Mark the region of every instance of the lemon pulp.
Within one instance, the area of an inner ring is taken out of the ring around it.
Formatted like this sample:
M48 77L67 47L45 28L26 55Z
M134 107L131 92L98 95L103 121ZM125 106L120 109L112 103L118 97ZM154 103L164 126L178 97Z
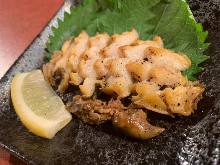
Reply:
M67 124L69 123L72 118L71 114L65 110L65 106L62 101L57 95L55 91L53 91L52 87L45 81L42 72L39 70L35 70L28 73L20 73L15 76L12 81L11 88L11 92L12 102L14 106L16 112L22 122L30 131L36 135L47 138L51 139L60 130Z

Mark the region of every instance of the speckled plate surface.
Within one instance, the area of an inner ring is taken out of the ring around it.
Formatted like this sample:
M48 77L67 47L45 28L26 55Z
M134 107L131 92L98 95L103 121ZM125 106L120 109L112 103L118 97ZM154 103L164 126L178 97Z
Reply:
M132 140L116 133L110 124L98 126L91 126L84 124L77 119L73 120L70 124L57 134L55 138L51 140L46 140L33 135L26 130L17 117L11 104L10 95L10 82L14 74L18 72L30 71L30 70L41 67L44 60L44 46L49 34L51 25L55 23L53 20L26 51L17 61L7 73L0 81L0 145L8 150L15 155L29 164L50 164L48 165L58 164L138 164L220 164L220 0L189 0L190 5L197 20L204 24L205 29L209 31L209 36L208 41L211 45L207 53L210 57L209 61L203 65L206 69L203 73L199 75L199 79L205 83L207 87L205 95L199 105L198 112L187 118L183 118L179 117L175 118L157 116L149 114L150 119L155 123L167 129L162 135L150 140L142 141ZM63 7L57 16L62 16Z

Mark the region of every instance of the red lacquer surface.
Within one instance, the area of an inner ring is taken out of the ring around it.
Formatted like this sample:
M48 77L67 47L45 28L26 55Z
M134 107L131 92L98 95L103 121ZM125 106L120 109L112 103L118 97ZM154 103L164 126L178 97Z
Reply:
M55 15L56 12L63 3L63 0L0 0L0 79L4 75L9 68L24 51L47 24L51 18ZM0 148L0 165L24 165L24 163L19 160Z
M15 61L24 51L37 35L43 28L53 16L62 4L64 0L0 0L0 79Z

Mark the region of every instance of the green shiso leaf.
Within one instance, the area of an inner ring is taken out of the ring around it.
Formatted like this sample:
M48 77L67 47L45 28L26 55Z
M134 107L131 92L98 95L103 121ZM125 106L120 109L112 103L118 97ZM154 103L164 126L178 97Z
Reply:
M208 48L208 44L205 43L208 33L209 32L204 31L202 25L196 22L192 14L186 1L182 0L84 0L80 6L71 9L71 14L65 14L64 20L63 22L59 21L58 28L52 28L53 35L49 37L49 41L46 47L51 55L55 50L59 50L65 40L72 36L78 35L82 30L86 30L91 36L98 32L106 32L110 34L121 33L135 28L139 33L141 39L151 39L157 35L161 36L164 42L166 48L185 54L192 60L192 66L183 73L191 80L195 80L195 74L204 70L199 65L209 58L202 53Z
M69 38L73 36L73 37L77 35L90 24L91 24L92 21L97 18L99 9L99 6L98 6L96 1L94 0L85 0L82 4L76 7L72 7L71 10L71 14L67 13L64 14L64 21L58 20L58 28L53 27L52 30L53 35L49 36L49 40L47 44L47 50L50 52L48 53L52 53L55 51L60 49L64 41Z
M178 52L186 54L192 61L192 66L186 71L184 73L189 79L193 80L195 79L194 75L199 72L204 70L198 65L208 59L208 56L203 55L204 50L208 47L208 43L204 43L207 37L208 33L203 31L202 25L196 22L190 10L188 5L185 1L181 0L173 0L169 2L157 4L152 10L156 16L152 21L152 24L154 24L154 30L151 32L152 36L158 35L161 36L164 41L166 48L174 50Z
M86 30L92 35L94 35L97 31L100 32L106 32L110 34L121 33L130 30L134 28L138 31L141 39L145 39L149 38L149 33L154 27L155 26L151 25L150 20L154 18L155 15L152 13L151 8L156 4L160 2L160 0L155 0L151 1L147 0L112 0L114 8L110 10L108 10L104 13L91 24L88 26Z

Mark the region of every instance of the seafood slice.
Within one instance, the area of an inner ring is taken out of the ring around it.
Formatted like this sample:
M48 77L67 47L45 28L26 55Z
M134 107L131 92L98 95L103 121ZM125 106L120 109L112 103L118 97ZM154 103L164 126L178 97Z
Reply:
M150 81L155 83L161 86L175 87L176 86L181 85L185 85L187 82L188 81L186 77L181 74L181 72L172 68L164 66L160 66L158 67L153 67L151 70L150 75L151 79Z
M85 31L82 31L79 35L79 36L75 38L73 43L70 45L69 50L70 55L68 60L68 64L71 68L71 71L76 72L77 72L78 64L79 64L81 55L85 52L88 47L89 36L88 35Z
M152 64L146 61L140 60L135 60L137 61L132 61L127 64L126 67L126 68L133 78L134 78L139 81L142 81L149 80L151 74Z
M130 136L135 138L144 140L147 139L157 136L162 133L165 129L159 127L153 126L147 121L147 116L145 112L144 112L140 109L129 109L125 111L121 111L115 114L112 122L114 126Z
M131 92L130 86L131 82L130 82L124 77L116 77L112 76L108 78L106 83L107 83L105 87L101 89L103 90L102 91L109 95L115 95L115 93L118 97L123 98L129 96Z
M202 94L204 90L205 89L199 86L193 86L189 85L191 86L179 86L174 89L170 88L166 88L164 91L164 95L166 103L167 103L168 107L172 113L181 115L186 116L188 116L196 109L197 103L201 98L201 94Z
M149 110L162 114L168 115L170 114L167 109L167 107L160 94L159 87L154 83L143 82L141 83L137 83L136 86L136 92L138 95L132 97L132 102L140 107L145 108L148 110Z
M150 47L145 50L145 55L149 62L151 62L157 65L164 66L169 66L173 68L181 71L185 70L191 66L191 60L185 55L181 55L173 52L167 49L162 48Z
M113 115L117 112L124 110L125 108L121 102L120 100L112 100L107 103L97 99L94 100L90 99L83 99L82 96L76 95L78 96L74 96L72 101L67 104L66 108L72 113L82 120L83 122L91 124L99 124L104 123L112 119Z
M134 28L133 30L129 32L125 32L121 34L116 34L112 36L112 41L110 45L105 48L104 49L102 53L103 57L119 57L119 47L132 44L133 43L137 40L139 36L138 35L137 31Z
M145 49L149 47L154 47L161 48L163 47L163 43L162 39L158 36L154 38L153 41L145 41L139 40L134 43L134 45L128 45L119 47L119 53L120 57L124 57L129 58L135 60L137 59L140 60L145 58Z

